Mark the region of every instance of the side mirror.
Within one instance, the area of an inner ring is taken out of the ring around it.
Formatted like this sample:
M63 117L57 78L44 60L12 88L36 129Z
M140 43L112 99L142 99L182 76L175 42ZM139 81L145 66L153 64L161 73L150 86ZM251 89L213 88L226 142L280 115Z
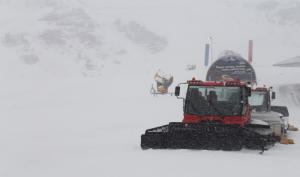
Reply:
M251 90L252 92L251 87L246 87L246 92L247 96L249 96L250 98L251 94Z
M272 92L271 98L274 99L276 99L276 93L274 92Z
M175 96L177 96L177 98L180 94L180 86L176 86L175 89Z

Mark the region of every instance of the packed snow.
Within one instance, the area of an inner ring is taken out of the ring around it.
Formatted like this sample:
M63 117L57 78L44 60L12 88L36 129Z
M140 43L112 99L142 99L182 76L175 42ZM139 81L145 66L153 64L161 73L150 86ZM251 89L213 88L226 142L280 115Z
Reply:
M285 24L276 23L267 16L281 10L262 10L275 1L245 1L231 0L227 1L171 0L134 0L130 1L114 0L0 0L0 86L0 177L78 177L87 176L91 177L108 176L152 177L167 176L177 177L190 176L243 176L247 177L278 176L299 176L300 132L291 132L289 136L295 140L296 144L292 145L277 144L260 156L259 151L245 150L235 152L196 150L141 150L140 145L140 136L146 129L182 120L182 101L173 96L151 96L150 90L156 72L160 69L174 77L174 81L170 91L174 89L175 85L193 77L205 79L207 68L203 67L204 48L209 36L213 36L214 44L213 52L215 57L226 49L236 51L246 58L247 54L247 43L250 38L254 41L254 66L259 84L275 87L278 97L274 104L289 106L291 124L300 126L300 113L299 68L287 68L275 67L271 65L287 57L299 55L299 23ZM192 71L185 68L190 65L196 65ZM296 1L289 0L292 9ZM286 4L285 9L291 7Z

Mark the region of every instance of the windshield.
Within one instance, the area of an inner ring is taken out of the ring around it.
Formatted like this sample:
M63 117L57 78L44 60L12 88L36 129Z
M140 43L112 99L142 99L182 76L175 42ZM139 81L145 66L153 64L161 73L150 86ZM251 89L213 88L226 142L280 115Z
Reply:
M249 104L252 106L262 106L264 102L265 93L264 92L252 91L251 97L249 97Z
M217 115L224 116L237 115L241 115L243 106L242 107L241 94L241 89L238 87L223 87L203 86L189 86L187 93L185 109L185 112L189 114L200 115Z

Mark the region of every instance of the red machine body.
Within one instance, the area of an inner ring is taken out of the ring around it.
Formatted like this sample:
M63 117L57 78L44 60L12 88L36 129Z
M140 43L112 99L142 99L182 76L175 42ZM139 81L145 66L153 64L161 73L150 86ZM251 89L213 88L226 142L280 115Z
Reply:
M225 124L237 124L243 126L249 123L249 122L251 118L250 113L250 109L248 109L246 114L241 116L223 116L225 117L217 116L201 116L186 114L184 114L183 123L197 123L201 122L210 121L219 122Z

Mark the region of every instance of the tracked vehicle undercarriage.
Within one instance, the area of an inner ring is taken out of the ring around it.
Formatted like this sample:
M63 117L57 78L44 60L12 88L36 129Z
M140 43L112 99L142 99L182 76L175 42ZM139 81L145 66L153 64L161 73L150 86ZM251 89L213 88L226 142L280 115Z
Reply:
M141 140L141 147L144 149L152 148L155 149L193 149L216 150L220 150L235 151L240 150L243 148L255 149L264 151L270 148L276 141L273 136L269 126L249 126L241 127L238 125L227 125L216 123L207 122L207 123L188 123L173 122L166 125L146 130L145 134L142 135Z

